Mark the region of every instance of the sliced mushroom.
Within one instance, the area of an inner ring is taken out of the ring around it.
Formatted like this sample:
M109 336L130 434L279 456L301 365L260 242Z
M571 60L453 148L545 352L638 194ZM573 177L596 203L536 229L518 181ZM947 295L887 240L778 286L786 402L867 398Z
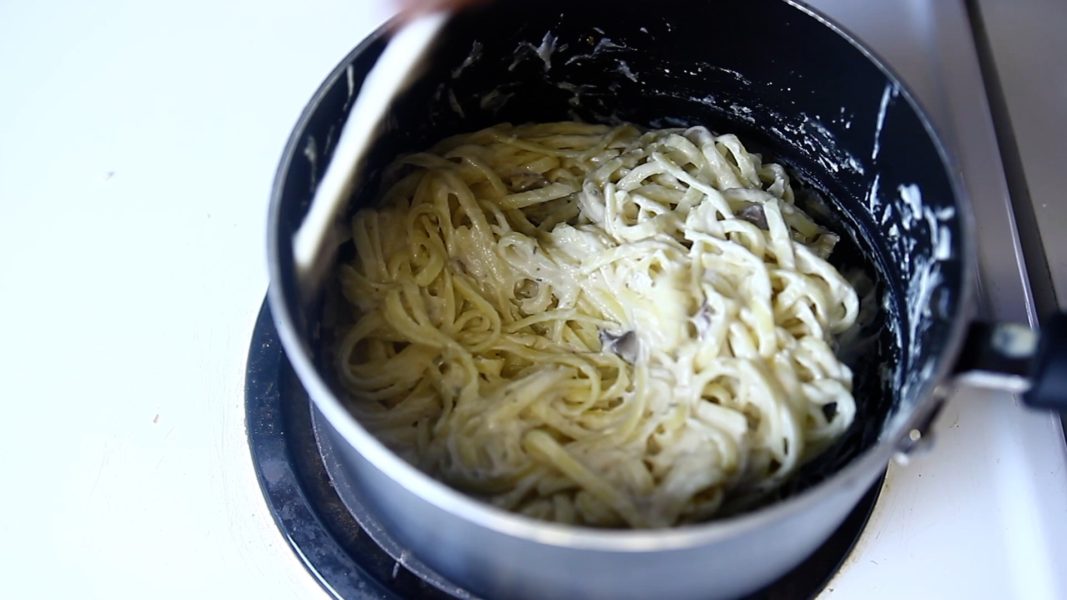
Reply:
M708 303L703 303L691 320L697 332L698 338L703 338L705 334L711 325L713 308Z
M624 360L630 363L636 362L640 348L639 341L634 331L629 331L625 332L620 335L616 335L602 330L599 335L602 347L614 353Z
M737 213L737 217L753 224L762 230L768 230L768 225L763 207L758 204L750 204Z

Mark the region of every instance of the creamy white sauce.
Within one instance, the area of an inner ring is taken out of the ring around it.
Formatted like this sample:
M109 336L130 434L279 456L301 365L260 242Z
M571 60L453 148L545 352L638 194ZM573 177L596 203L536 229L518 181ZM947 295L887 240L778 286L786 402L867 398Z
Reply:
M476 39L472 44L471 50L460 66L453 70L451 74L453 79L456 79L460 77L466 69L482 58L483 45Z
M633 82L638 82L638 78L630 68L627 62L621 60L617 62L616 71L628 79Z
M899 89L896 84L887 84L883 92L881 99L875 127L874 140L871 157L872 161L876 160L880 151L880 137L885 121L890 100L898 95Z
M314 137L309 135L305 142L303 153L310 166L309 171L311 175L311 187L314 188L317 184L317 177L316 177L318 161L318 154L316 142Z
M557 49L557 37L552 31L546 31L539 45L535 46L529 42L521 42L516 46L515 53L515 58L507 70L512 71L530 55L536 56L543 64L544 71L547 72L551 70L552 66L552 57Z
M867 198L867 205L871 215L877 214L876 213L881 204L879 199L880 173L875 175L875 177L868 191Z

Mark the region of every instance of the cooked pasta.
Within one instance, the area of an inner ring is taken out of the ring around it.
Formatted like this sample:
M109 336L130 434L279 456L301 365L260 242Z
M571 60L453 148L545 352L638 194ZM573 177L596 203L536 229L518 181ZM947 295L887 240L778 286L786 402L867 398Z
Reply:
M849 427L855 412L850 370L834 354L834 338L855 323L858 308L857 293L827 259L838 239L798 208L785 168L747 151L735 135L714 135L704 128L653 130L563 122L491 128L446 139L429 151L400 158L385 176L390 183L379 204L359 211L350 224L356 257L340 265L337 276L349 319L336 327L335 367L358 420L401 456L432 476L495 505L536 518L590 526L660 527L709 519L731 495L760 493L777 485Z

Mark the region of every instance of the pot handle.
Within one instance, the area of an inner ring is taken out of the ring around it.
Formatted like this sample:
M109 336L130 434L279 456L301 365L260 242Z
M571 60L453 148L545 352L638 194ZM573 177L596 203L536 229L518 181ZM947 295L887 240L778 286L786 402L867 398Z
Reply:
M1021 393L1024 403L1033 408L1055 410L1067 414L1067 313L1057 312L1041 322L1039 334L1022 325L1001 323L993 324L978 322L972 324L956 366L956 382L963 384Z

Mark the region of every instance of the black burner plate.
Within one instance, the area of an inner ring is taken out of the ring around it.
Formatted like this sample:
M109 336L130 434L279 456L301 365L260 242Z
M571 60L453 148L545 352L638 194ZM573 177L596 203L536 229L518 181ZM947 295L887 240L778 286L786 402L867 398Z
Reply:
M453 587L454 595L443 591L449 584L438 578L434 586L399 563L367 534L343 503L330 480L313 429L311 405L286 358L268 308L265 302L258 317L249 351L246 376L246 424L250 448L259 481L273 517L297 557L330 596L345 600L380 600L470 598L470 594ZM871 513L882 484L880 477L830 539L802 564L751 598L763 600L811 598L821 591L850 552Z

